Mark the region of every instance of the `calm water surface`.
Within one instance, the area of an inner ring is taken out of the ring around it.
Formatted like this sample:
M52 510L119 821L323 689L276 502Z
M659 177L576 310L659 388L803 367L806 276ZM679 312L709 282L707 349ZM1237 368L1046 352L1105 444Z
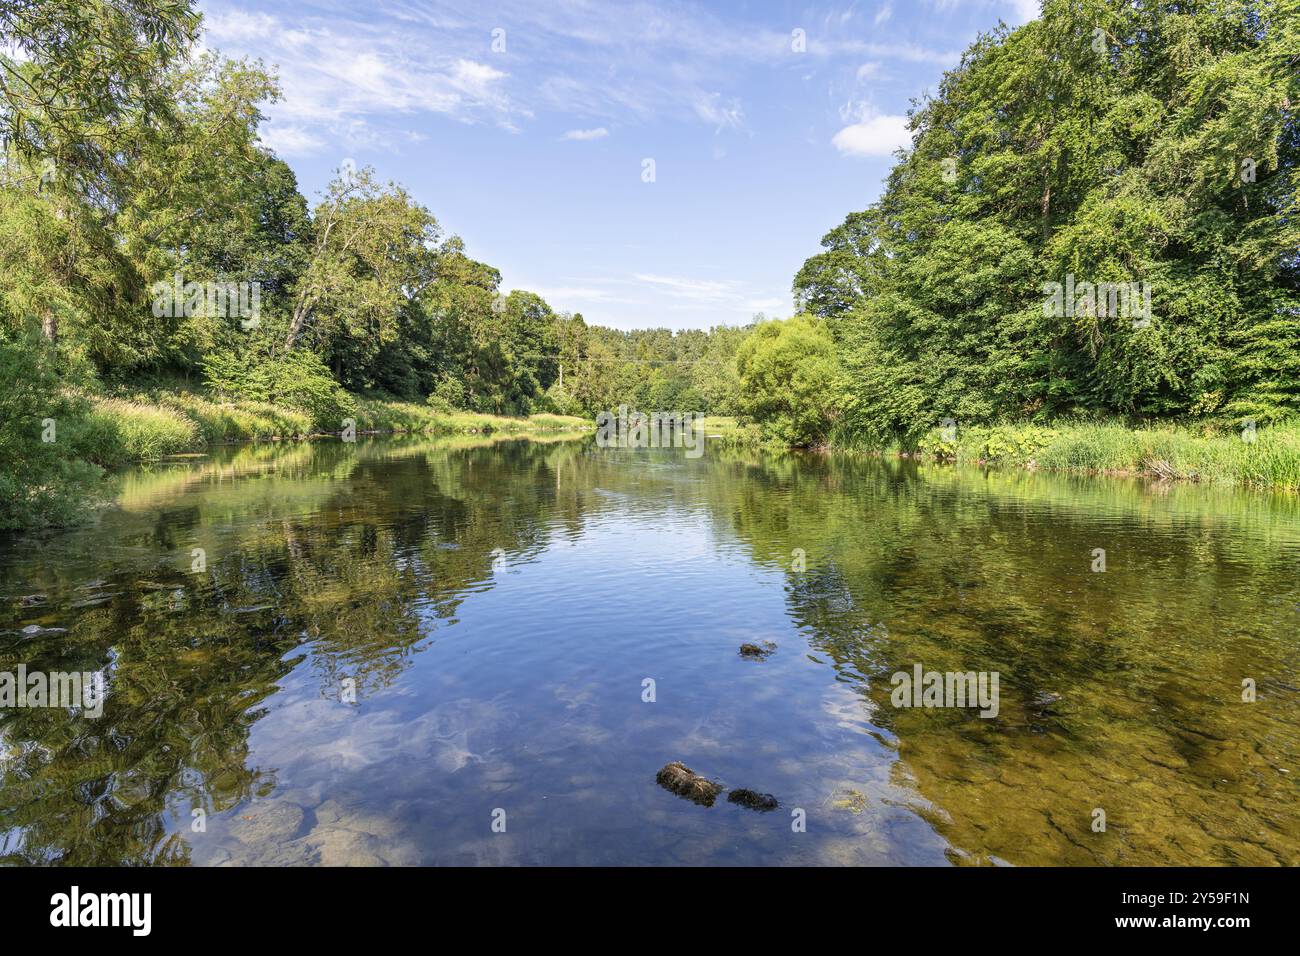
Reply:
M93 526L49 536L0 540L0 670L104 671L109 692L101 719L53 709L0 710L0 860L10 863L343 864L1294 864L1300 861L1300 511L1294 498L1183 486L946 468L848 457L787 457L598 449L587 442L407 442L254 446L120 476L118 501ZM939 671L998 671L1001 713L892 707L890 675L918 664ZM724 801L700 807L657 786L656 770L674 759L725 785L774 794L781 806L764 814ZM740 644L775 643L766 660L742 658ZM1106 549L1106 573L1092 572L1094 548ZM206 571L192 573L193 548L205 549ZM1258 701L1241 701L1245 678L1256 682ZM1106 810L1106 832L1092 831L1094 808ZM793 810L806 815L806 832L792 832ZM30 624L67 633L22 634Z

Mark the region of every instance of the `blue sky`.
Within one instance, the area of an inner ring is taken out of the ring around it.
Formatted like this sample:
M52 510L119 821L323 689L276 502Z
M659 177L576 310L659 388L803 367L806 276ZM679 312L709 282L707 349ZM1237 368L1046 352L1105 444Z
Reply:
M263 141L294 167L305 195L314 200L341 164L373 165L382 178L400 182L480 259L502 270L504 287L539 291L556 310L582 313L588 322L623 328L662 326L681 328L747 323L754 313L788 316L792 276L828 229L877 198L894 149L906 141L903 125L910 101L932 91L969 41L1001 20L1015 27L1036 14L1037 0L872 0L842 4L626 2L569 0L302 2L214 2L203 2L207 44L230 56L252 56L278 67L284 97L268 108ZM654 182L645 182L646 159L654 160Z

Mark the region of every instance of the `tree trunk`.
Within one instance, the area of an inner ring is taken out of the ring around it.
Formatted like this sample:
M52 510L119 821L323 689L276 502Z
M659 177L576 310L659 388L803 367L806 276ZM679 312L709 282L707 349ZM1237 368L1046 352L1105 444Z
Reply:
M57 344L58 334L58 319L52 307L47 307L42 316L42 332L47 341L53 344ZM66 286L71 286L72 270L72 254L69 250L66 257L56 268ZM55 213L57 220L64 221L68 215L62 196L56 196L55 203Z
M1051 188L1050 183L1045 185L1041 201L1042 231L1042 240L1045 247L1049 238L1050 228L1050 210Z
M304 314L299 310L295 310L288 331L285 341L285 348L288 352L293 349L303 326Z

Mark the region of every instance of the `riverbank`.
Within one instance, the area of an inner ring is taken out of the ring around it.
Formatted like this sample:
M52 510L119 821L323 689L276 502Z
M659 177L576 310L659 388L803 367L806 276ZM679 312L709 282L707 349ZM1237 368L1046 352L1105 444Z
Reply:
M83 416L69 423L70 442L76 457L104 467L202 452L210 446L242 442L291 440L342 433L345 423L340 421L337 429L323 428L309 413L281 405L247 401L218 401L193 393L161 393L144 398L91 398ZM590 423L578 417L539 414L523 418L457 411L443 411L413 403L357 398L351 420L356 433L419 433L437 435L505 433L522 435L589 430Z
M917 457L960 464L1052 470L1067 473L1142 477L1300 491L1300 423L1283 423L1240 432L1193 425L1165 425L1138 429L1110 421L1106 423L1060 423L1050 426L1023 424L988 426L956 426L947 430L936 428L911 445L897 444L882 446L843 440L828 445L827 450L904 457ZM709 432L729 447L760 447L765 444L760 428L730 419L709 418Z
M56 416L37 420L38 433L19 457L0 456L0 531L69 526L86 519L106 498L103 470L136 463L203 454L214 447L247 442L289 441L339 434L350 425L357 435L414 433L436 437L463 435L532 436L576 435L591 429L591 423L579 417L542 414L521 418L439 409L413 403L349 396L347 419L324 421L307 411L267 402L217 400L195 392L161 391L128 396L66 395Z
M1134 429L1117 423L1078 424L1070 423L1049 427L1029 425L957 427L956 434L931 431L916 450L921 454L965 464L988 464L1094 474L1140 476L1160 479L1222 483L1290 490L1300 489L1300 424L1280 424L1254 430L1224 431L1204 427L1173 425Z

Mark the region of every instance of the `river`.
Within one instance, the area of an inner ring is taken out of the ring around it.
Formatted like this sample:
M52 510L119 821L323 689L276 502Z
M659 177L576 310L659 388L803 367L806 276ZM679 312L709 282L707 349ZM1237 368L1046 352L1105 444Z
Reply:
M112 479L115 502L88 527L0 541L0 672L95 673L105 689L101 708L11 706L0 711L0 862L85 864L1009 864L1013 865L1294 864L1300 861L1300 511L1294 496L1139 481L965 468L854 456L787 455L596 448L592 442L464 439L261 444L124 472ZM913 675L920 671L997 676L996 716L968 706L896 706L897 674ZM728 789L707 806L660 787L655 774L674 760ZM737 787L773 795L776 809L755 809L726 799Z

